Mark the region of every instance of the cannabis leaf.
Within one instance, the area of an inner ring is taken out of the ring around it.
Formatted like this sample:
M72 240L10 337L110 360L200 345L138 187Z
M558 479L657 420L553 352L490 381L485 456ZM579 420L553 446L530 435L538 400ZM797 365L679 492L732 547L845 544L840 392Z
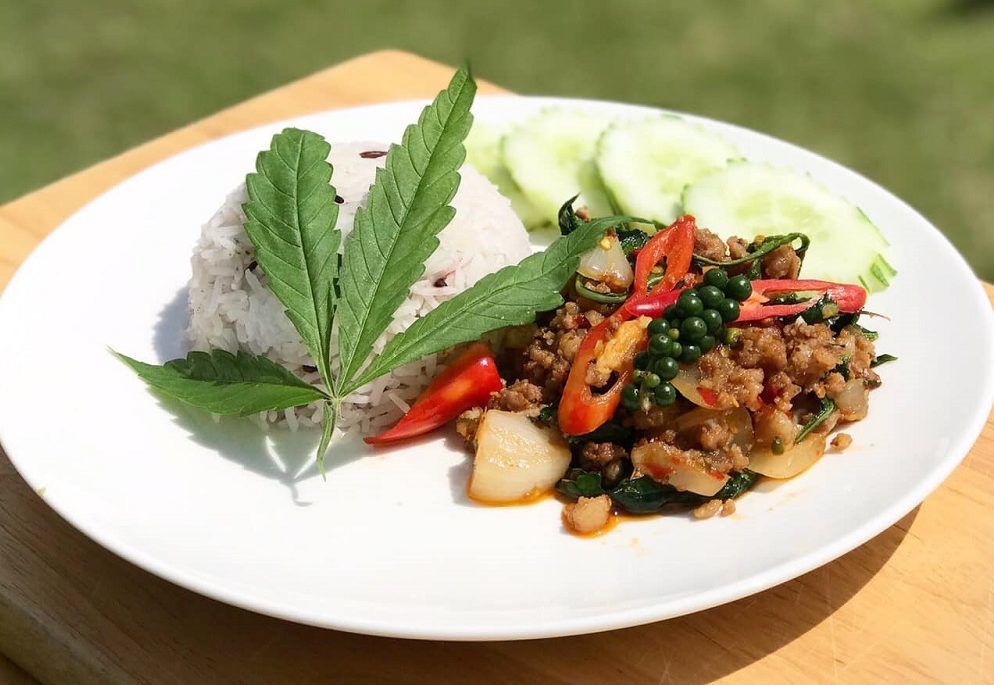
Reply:
M365 207L357 209L354 229L346 240L341 281L341 302L339 314L340 371L337 380L339 393L358 372L372 351L374 342L388 326L395 311L424 272L424 263L439 245L437 235L451 220L456 211L449 205L457 190L460 180L457 171L465 159L463 142L472 124L470 110L477 87L465 66L455 74L450 83L422 112L418 122L408 127L400 145L391 146L384 168L378 170Z
M328 397L324 392L300 379L280 365L264 357L255 356L241 351L236 354L217 349L210 352L190 352L186 358L170 361L162 366L147 364L113 351L114 355L128 366L150 386L186 403L219 414L249 415L264 411L299 406Z
M335 305L335 282L338 265L337 253L342 234L335 227L338 214L335 189L330 184L332 166L326 161L331 147L318 133L289 128L273 137L270 149L258 154L255 173L247 175L246 182L249 199L243 206L247 218L245 229L256 250L256 259L269 280L269 287L284 306L286 313L303 340L328 389L333 388L329 363L331 331Z
M365 370L345 390L350 392L401 365L460 343L476 340L484 333L500 328L532 322L538 312L554 309L564 303L560 290L577 268L580 257L598 242L607 228L632 221L634 217L614 216L583 223L569 234L558 239L544 251L529 256L516 265L508 266L483 278L470 288L439 306L393 338Z

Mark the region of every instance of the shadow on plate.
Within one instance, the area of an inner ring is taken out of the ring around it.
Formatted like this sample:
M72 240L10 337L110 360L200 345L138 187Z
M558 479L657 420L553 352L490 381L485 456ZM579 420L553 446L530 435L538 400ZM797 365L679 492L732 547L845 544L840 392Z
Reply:
M301 498L298 485L302 481L318 475L314 456L319 438L318 431L305 430L294 432L282 426L274 426L267 430L247 418L223 416L217 417L153 391L161 406L173 416L174 422L186 431L192 441L216 451L219 455L254 473L274 480L287 487L295 504L306 507L309 503ZM153 345L159 363L185 356L184 333L188 318L187 301L187 288L182 288L162 309L154 329ZM365 451L364 446L357 441L336 440L330 450L325 463L328 472L361 458Z
M418 673L418 682L446 681L455 664L476 664L480 674L498 681L521 683L576 682L632 683L651 682L699 685L716 681L774 653L828 619L875 576L897 550L919 512L917 508L890 529L840 559L775 588L718 607L674 619L609 633L530 641L473 643L419 642L327 632L296 626L286 640L321 650L323 663L348 664L352 683L384 676L384 663L388 663L390 674ZM812 653L811 675L833 668L832 655ZM616 582L611 578L597 579L595 574L591 578L591 591L596 591L596 582Z

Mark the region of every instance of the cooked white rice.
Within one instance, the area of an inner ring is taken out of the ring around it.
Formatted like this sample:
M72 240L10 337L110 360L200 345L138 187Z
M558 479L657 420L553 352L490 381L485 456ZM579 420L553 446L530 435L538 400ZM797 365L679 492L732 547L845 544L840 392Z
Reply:
M222 206L203 227L201 237L194 250L189 295L190 319L187 335L191 350L221 348L230 351L242 350L269 357L311 383L321 380L305 347L255 263L254 249L243 229L244 216L241 206L247 199L243 183L228 196ZM426 263L426 271L399 308L386 332L377 340L373 350L378 354L393 336L452 296L458 294L487 274L518 261L530 253L527 233L508 202L486 178L468 165L461 168L461 182L453 203L457 215L439 236L440 246ZM346 432L375 433L396 421L434 376L441 360L439 354L404 366L360 389L345 400L337 425ZM363 158L361 152L388 149L383 143L363 142L332 145L333 183L340 199L338 226L345 236L351 231L356 208L365 203L368 190L385 157ZM262 417L267 423L285 422L290 428L319 426L321 419L320 402L295 409L268 412ZM332 356L332 366L337 369L337 356Z

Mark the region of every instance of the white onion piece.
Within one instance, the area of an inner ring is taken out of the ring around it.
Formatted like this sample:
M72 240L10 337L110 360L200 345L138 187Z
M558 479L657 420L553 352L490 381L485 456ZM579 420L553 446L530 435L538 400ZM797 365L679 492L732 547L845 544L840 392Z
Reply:
M710 409L702 407L691 411L678 417L675 422L677 432L683 432L711 420L719 421L727 426L733 435L731 443L739 446L747 454L754 443L754 435L752 422L749 412L743 408L720 410Z
M777 456L769 447L756 447L749 455L749 469L765 476L777 479L786 479L797 475L812 465L824 454L826 446L825 436L820 434L810 434L802 441Z
M560 435L550 429L537 425L523 414L491 409L484 414L476 435L477 446L473 472L469 487L469 496L485 502L504 503L525 500L551 490L567 471L571 458L570 450Z
M632 284L634 277L631 266L616 236L610 235L603 238L596 246L581 257L577 272L586 278L606 283L614 290L619 291L625 290Z
M699 391L701 376L697 364L688 366L682 365L676 377L670 381L676 390L688 400L700 407L707 408L714 407L706 401Z
M688 491L707 496L711 496L718 492L728 480L728 475L713 472L702 462L686 460L684 452L666 444L649 442L637 445L633 448L631 456L633 464L637 470L661 482L666 482L680 490Z
M868 391L862 379L850 379L838 394L833 397L842 418L847 421L856 421L865 418L868 412Z

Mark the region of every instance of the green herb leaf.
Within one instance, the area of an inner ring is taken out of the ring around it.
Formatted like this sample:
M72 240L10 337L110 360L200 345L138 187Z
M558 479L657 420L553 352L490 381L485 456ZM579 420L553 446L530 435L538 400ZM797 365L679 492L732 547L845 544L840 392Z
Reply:
M341 286L342 297L339 315L340 372L337 381L339 390L357 374L371 352L375 341L384 331L411 287L424 274L424 263L439 245L437 235L451 220L456 212L449 204L456 192L460 179L457 171L465 159L463 142L471 127L472 117L469 112L477 87L465 66L455 74L450 83L421 114L418 123L408 127L400 145L391 146L384 168L378 171L366 205L357 211L354 229L346 240Z
M792 233L783 235L767 236L759 243L753 242L747 248L747 254L742 257L725 261L719 261L695 254L692 259L699 265L708 265L726 268L757 261L781 246L789 245L796 240L800 241L801 245L794 250L802 260L811 242L809 237L802 233Z
M325 393L302 380L280 365L264 357L259 357L243 352L232 354L222 349L210 352L190 352L186 358L173 360L161 366L144 363L113 351L114 355L128 366L150 386L167 395L191 405L219 414L249 415L264 411L275 410L304 405L328 397Z
M820 401L819 411L812 419L801 428L795 440L795 444L802 442L815 428L826 420L836 409L836 404L831 398L822 398Z
M601 238L607 228L633 219L621 216L604 218L584 223L568 235L558 239L547 249L526 258L516 265L508 266L483 278L472 287L447 301L394 337L361 375L346 388L344 395L399 366L460 343L476 340L485 333L496 329L532 322L538 312L554 309L563 303L561 289L576 269L582 254L590 250Z
M887 353L876 356L870 365L872 369L886 363L893 361L897 361L898 357Z
M602 482L602 477L600 473L584 471L583 469L573 468L556 484L556 490L568 497L575 499L582 497L595 497L604 493Z
M337 254L342 234L335 229L338 213L335 188L329 185L333 167L326 161L331 146L319 135L312 132L289 128L273 137L270 149L259 154L256 163L257 173L249 174L246 179L249 200L243 206L247 218L245 229L256 250L256 259L268 278L270 288L284 306L286 313L303 340L327 387L331 389L330 356L330 339L335 303L335 283L338 266Z
M643 476L633 479L629 478L622 481L608 491L614 503L623 510L635 514L644 514L658 512L664 507L670 505L698 506L710 500L724 500L736 498L748 490L759 480L759 474L748 470L729 474L729 478L720 491L709 497L690 492L678 490L671 485L657 482L649 476Z
M338 408L330 401L326 401L323 406L322 425L322 435L317 449L316 458L316 463L319 471L323 478L325 475L324 462L324 458L331 441L336 423L338 414Z

